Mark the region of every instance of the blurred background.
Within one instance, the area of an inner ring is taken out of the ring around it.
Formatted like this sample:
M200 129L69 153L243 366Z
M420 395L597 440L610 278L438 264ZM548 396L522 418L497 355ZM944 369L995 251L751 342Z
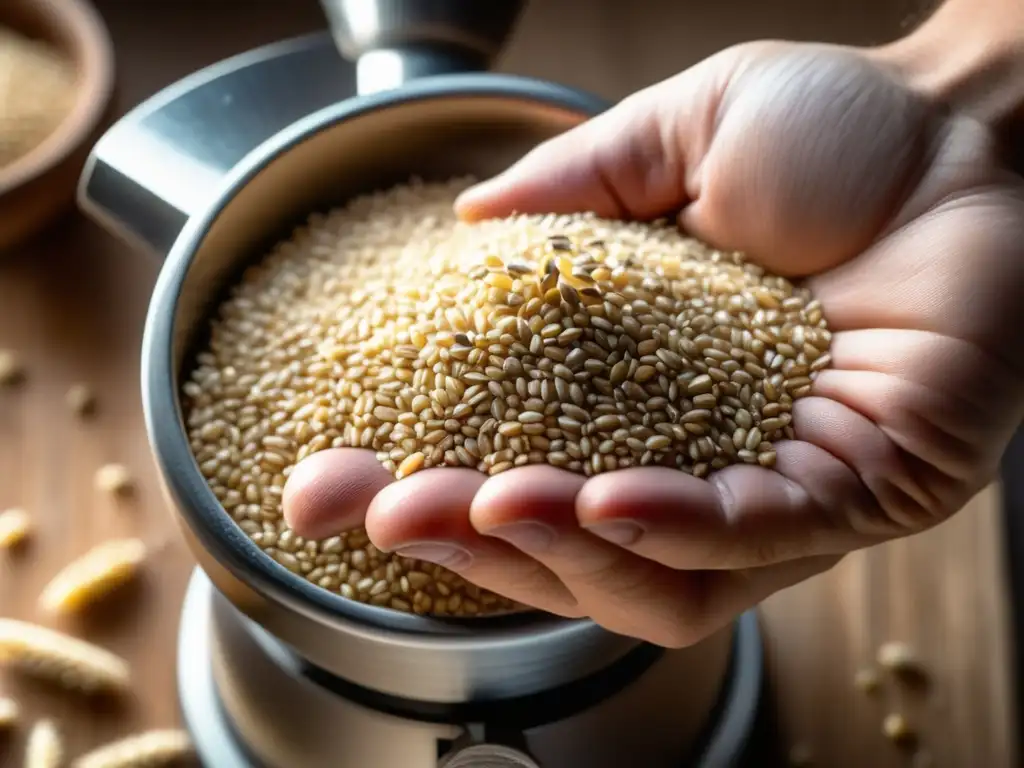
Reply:
M116 241L72 210L63 210L36 233L0 249L0 349L15 354L26 375L18 388L0 388L0 508L25 507L37 525L30 547L18 553L0 552L0 615L36 621L35 596L58 568L93 544L116 535L140 535L155 551L140 583L85 624L65 628L124 654L138 668L136 700L126 709L85 708L60 696L0 676L0 693L20 700L30 719L44 715L59 719L74 750L142 728L177 725L173 655L181 596L192 564L160 495L142 423L138 381L139 346L147 302L159 262ZM896 706L912 719L935 765L959 768L1009 768L1017 763L1017 715L1000 489L983 492L958 518L920 538L855 555L835 571L771 599L762 611L768 638L771 716L763 726L764 746L753 765L784 765L793 747L805 747L816 765L882 768L908 765L910 758L882 736L881 719ZM760 37L868 45L893 40L927 13L930 3L914 0L532 0L498 65L499 70L555 80L615 99L670 75L731 44ZM117 87L102 125L187 74L244 50L326 28L318 0L93 0L113 41ZM927 691L867 697L853 686L854 674L890 639L911 643L929 666L933 680ZM94 472L112 461L131 471L136 491L120 501L95 491ZM83 382L97 395L97 413L86 424L69 416L65 401L70 387ZM18 766L23 736L0 740L0 766ZM0 170L0 231L6 214L4 178Z

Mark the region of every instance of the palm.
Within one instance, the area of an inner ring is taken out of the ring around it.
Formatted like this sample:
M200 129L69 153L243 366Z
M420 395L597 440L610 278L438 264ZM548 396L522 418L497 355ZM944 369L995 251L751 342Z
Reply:
M515 181L483 204L463 206L471 217L517 210L587 209L611 216L656 216L681 208L682 225L717 246L745 251L773 272L808 279L834 332L831 369L821 372L812 394L793 409L797 440L778 444L775 470L735 465L703 481L668 470L640 468L587 479L542 466L514 470L489 480L470 470L431 470L390 485L372 456L346 450L314 456L298 468L290 484L288 518L311 534L363 521L379 547L443 539L474 555L465 576L510 597L567 615L589 615L614 630L671 645L690 643L769 594L828 567L847 551L935 524L954 512L990 478L1024 407L1017 333L1024 315L1024 203L1018 181L999 170L987 132L979 124L934 110L857 53L833 47L758 42L725 51L581 128L576 144L632 127L636 146L612 144L583 161L564 160L568 145L541 147L511 174ZM624 519L640 522L644 536L621 547L578 527ZM499 526L529 519L533 532L557 530L556 543L493 538ZM663 141L657 163L636 164L651 155L637 121Z

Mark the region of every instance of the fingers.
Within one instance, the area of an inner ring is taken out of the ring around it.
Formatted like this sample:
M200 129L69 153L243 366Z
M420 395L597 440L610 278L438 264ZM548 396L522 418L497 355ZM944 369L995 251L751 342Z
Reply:
M792 563L738 571L682 571L669 568L595 536L578 525L576 507L581 490L592 482L552 467L532 467L529 478L515 470L486 480L473 499L470 515L473 526L483 534L507 542L544 565L560 579L577 600L581 611L609 630L670 647L682 647L697 642L777 590L833 565L835 557L803 559ZM644 473L631 471L620 473L623 478Z
M687 169L686 146L688 139L680 134L690 126L697 130L709 122L705 112L713 109L712 99L697 100L694 88L700 81L690 71L633 95L603 114L537 147L504 173L464 193L456 203L456 211L467 221L520 213L566 213L589 211L604 217L646 220L673 213L685 204ZM680 121L680 109L686 112L686 121Z
M637 614L648 614L665 624L651 628L659 633L666 632L673 626L676 606L688 598L679 594L676 582L657 565L601 540L579 528L574 517L574 499L586 479L551 467L530 467L530 473L513 471L491 478L482 486L472 504L470 518L474 527L486 536L506 542L554 572L590 618L612 631L627 635L635 635Z
M644 468L597 476L589 480L575 503L579 523L591 532L645 558L674 569L697 570L723 570L756 567L814 555L838 553L848 548L852 537L832 522L812 496L783 473L752 466L734 466L717 472L709 482L669 468Z
M322 539L361 525L372 500L380 490L392 482L392 477L381 465L372 451L362 449L338 448L313 453L295 466L285 486L282 501L285 520L296 533L307 539Z
M575 600L558 578L541 564L502 541L482 536L471 525L469 512L475 496L487 479L486 475L470 469L438 468L419 472L384 488L373 501L366 517L367 532L375 545L386 551L396 551L401 555L427 561L452 570L474 584L530 606L565 616L579 616L579 609ZM509 474L530 474L530 467Z

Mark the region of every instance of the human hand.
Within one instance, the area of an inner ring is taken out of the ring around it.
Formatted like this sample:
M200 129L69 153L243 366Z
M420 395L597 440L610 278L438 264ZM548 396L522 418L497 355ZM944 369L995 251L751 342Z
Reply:
M725 50L677 76L636 94L601 116L535 150L504 175L468 192L457 204L462 217L476 219L518 212L593 211L605 217L647 219L677 212L684 229L720 248L740 250L773 273L807 280L833 330L832 367L820 373L810 395L793 406L796 440L776 443L776 467L732 466L702 480L672 469L642 467L585 478L546 466L524 466L489 478L471 469L430 469L395 483L368 450L336 449L315 454L296 466L285 490L285 517L300 535L316 538L364 523L376 546L442 564L482 587L556 614L589 617L613 631L676 648L698 641L773 593L829 568L849 551L929 528L955 512L994 476L1000 456L1024 412L1021 377L1024 316L1024 196L1020 180L1001 169L989 129L912 91L871 54L834 46L757 42Z

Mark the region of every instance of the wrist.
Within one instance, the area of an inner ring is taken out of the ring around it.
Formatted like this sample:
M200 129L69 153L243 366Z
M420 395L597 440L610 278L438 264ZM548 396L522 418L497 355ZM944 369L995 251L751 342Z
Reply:
M1001 133L1024 139L1024 4L1017 0L949 0L931 18L909 35L895 42L868 51L869 56L893 71L911 88L930 100L974 117Z

